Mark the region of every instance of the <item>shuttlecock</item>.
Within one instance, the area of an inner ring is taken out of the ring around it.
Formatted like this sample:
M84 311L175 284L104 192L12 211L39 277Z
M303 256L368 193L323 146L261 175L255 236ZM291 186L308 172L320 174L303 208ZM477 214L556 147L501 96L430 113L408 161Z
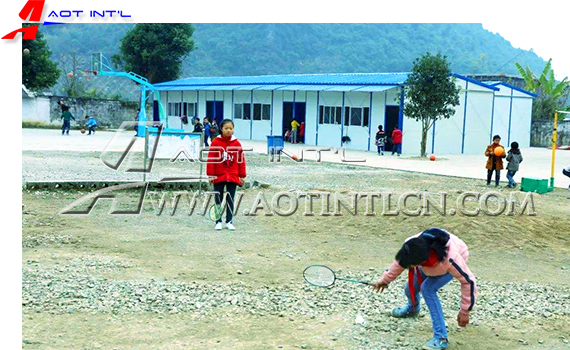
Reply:
M362 315L358 314L355 321L356 324L359 324L363 326L366 326L366 321Z

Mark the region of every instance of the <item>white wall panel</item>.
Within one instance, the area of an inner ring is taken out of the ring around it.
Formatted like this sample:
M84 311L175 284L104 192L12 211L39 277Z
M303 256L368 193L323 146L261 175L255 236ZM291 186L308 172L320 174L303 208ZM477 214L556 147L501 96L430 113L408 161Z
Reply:
M532 108L533 99L529 98L513 98L513 102L511 126L510 142L515 141L519 143L519 147L523 148L526 147L530 147L531 128Z
M493 94L486 91L479 92L470 90L467 97L468 101L467 106L464 145L464 154L478 154L484 151L489 142L489 137L491 129L491 119L493 99Z

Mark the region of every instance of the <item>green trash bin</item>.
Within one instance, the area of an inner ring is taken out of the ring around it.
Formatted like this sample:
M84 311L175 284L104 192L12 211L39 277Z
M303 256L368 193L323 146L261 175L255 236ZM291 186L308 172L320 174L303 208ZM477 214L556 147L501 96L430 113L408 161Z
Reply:
M521 181L521 191L526 192L534 192L539 193L541 194L546 193L550 190L548 184L548 179L528 178L523 177Z

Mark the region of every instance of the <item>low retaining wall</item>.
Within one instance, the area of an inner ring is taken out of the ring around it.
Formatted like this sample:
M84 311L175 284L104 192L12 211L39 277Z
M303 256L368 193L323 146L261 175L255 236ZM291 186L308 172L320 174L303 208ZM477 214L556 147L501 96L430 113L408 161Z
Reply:
M553 121L535 121L532 123L531 136L531 147L550 147L552 144ZM564 120L558 122L557 133L557 145L562 146L566 146L570 145L570 120Z
M71 112L77 120L83 120L88 115L96 119L101 127L118 128L123 121L133 121L137 115L137 111L139 107L139 102L83 98L66 98L58 96L54 96L50 98L50 123L61 124L61 107L56 103L60 100L63 100L65 104L69 106ZM146 112L148 116L152 116L152 108L148 107Z

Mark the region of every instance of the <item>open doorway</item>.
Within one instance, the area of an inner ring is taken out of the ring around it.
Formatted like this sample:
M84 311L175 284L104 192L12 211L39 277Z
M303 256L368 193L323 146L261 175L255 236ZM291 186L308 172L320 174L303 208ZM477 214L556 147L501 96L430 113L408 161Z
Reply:
M223 101L206 101L206 117L207 117L211 120L215 120L219 126L224 118Z
M287 140L285 136L287 130L291 130L292 127L291 124L294 118L301 126L301 123L305 123L306 106L306 102L283 102L283 132L284 140ZM300 134L301 129L298 127L297 141L304 143L305 135Z
M386 106L384 129L388 137L388 142L385 147L386 152L392 152L392 143L391 139L392 133L397 125L401 131L401 127L399 124L398 126L400 106Z

